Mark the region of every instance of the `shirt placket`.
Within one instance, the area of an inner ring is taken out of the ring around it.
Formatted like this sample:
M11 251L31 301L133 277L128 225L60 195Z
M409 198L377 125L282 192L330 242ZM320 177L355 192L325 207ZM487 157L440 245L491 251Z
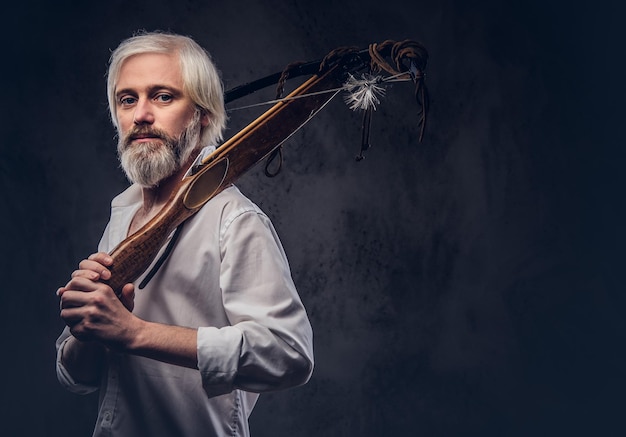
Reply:
M113 360L110 360L107 378L107 384L106 393L103 399L100 409L99 422L99 426L104 435L112 435L112 429L116 414L116 410L119 391L119 372L117 363Z

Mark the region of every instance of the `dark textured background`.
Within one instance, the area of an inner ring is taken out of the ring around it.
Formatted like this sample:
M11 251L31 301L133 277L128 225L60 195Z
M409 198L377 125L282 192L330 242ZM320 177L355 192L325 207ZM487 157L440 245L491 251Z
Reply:
M391 87L374 117L373 146L365 162L355 163L361 119L338 100L288 143L283 174L267 180L257 168L238 185L274 219L290 259L294 276L314 326L317 363L313 378L305 387L263 396L250 420L254 436L551 436L624 435L625 335L623 269L624 173L624 36L620 30L625 9L619 2L414 0L362 1L111 1L104 2L22 1L3 7L1 85L3 98L0 173L1 310L4 342L0 415L2 436L89 436L95 412L95 397L82 398L62 391L55 379L53 342L62 328L54 290L65 282L79 260L94 250L108 215L109 199L127 185L116 163L114 135L107 116L104 77L109 51L138 28L172 30L193 36L213 54L228 88L281 69L289 62L319 58L338 46L408 38L424 42L430 53L427 82L432 99L426 141L417 143L416 110L408 84ZM232 113L233 133L247 114Z

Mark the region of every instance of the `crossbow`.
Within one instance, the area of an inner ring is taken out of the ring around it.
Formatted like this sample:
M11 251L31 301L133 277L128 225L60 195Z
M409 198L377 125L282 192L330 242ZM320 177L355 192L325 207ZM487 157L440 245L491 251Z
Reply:
M112 276L108 283L119 295L123 286L138 279L150 266L169 237L173 234L163 253L138 287L142 288L158 269L175 243L183 223L197 212L203 205L261 161L280 157L282 163L282 145L338 94L345 93L345 101L352 110L363 110L363 135L358 160L363 159L363 153L369 146L369 125L372 113L385 91L385 84L396 81L412 81L415 85L415 95L418 105L419 140L423 138L428 107L428 97L423 78L428 56L427 50L420 44L411 40L395 41L388 40L378 44L372 44L365 50L353 47L342 47L334 50L321 60L290 64L283 71L232 89L224 94L227 103L276 83L276 99L269 109L207 156L200 155L181 180L166 204L156 216L140 229L117 245L110 254L113 259ZM285 82L289 79L306 75L311 77L283 98ZM273 176L277 172L270 172L266 165L266 174Z

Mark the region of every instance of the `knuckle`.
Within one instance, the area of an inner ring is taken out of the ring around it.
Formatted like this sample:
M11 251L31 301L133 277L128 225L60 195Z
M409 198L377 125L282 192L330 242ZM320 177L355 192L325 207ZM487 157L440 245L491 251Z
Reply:
M100 294L96 292L91 292L93 293L90 293L89 301L88 310L98 309L103 307L104 303L104 299Z

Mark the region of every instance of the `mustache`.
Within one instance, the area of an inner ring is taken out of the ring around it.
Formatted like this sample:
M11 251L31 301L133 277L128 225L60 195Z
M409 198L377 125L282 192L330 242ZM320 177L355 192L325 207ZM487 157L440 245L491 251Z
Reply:
M133 127L126 135L123 142L124 146L128 147L132 141L138 138L151 137L156 139L160 139L167 142L171 141L171 139L167 133L159 129L154 128L150 126L143 125Z

